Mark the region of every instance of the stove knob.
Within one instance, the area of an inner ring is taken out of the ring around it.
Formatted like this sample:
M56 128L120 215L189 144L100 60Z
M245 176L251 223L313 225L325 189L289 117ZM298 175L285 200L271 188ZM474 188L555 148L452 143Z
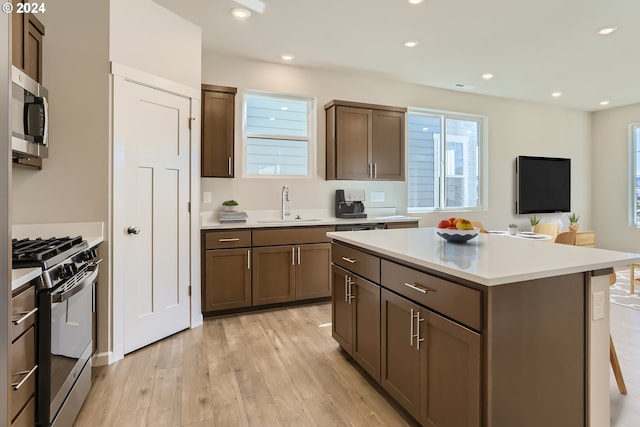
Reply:
M66 264L62 266L61 266L59 270L58 271L58 278L61 279L66 279L74 275L76 271L75 265L73 264Z
M83 253L83 260L85 261L89 261L97 257L97 251L94 249L89 249Z

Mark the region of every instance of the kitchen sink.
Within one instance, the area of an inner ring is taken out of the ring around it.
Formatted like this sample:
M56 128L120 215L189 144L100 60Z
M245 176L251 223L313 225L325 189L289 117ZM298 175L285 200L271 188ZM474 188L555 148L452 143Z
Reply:
M312 218L288 218L284 219L268 219L256 220L257 223L272 223L276 224L281 223L298 223L313 222L322 221L322 219Z

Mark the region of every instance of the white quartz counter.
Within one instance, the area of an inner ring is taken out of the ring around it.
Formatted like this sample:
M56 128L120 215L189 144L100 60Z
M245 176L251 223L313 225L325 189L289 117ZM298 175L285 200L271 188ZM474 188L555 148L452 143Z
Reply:
M298 226L364 224L403 222L419 221L421 218L404 215L396 215L395 209L389 210L383 209L372 210L367 212L367 218L362 218L346 219L336 218L327 211L319 210L311 210L293 211L291 215L285 220L279 220L279 212L275 211L247 211L248 217L246 222L219 223L218 219L220 213L216 211L201 212L201 229L224 229L274 227L287 227Z
M39 238L62 237L66 236L73 237L81 235L87 242L89 248L95 247L104 240L104 224L101 222L91 222L89 223L63 223L41 224L17 224L12 226L12 237L17 239L30 238ZM43 271L39 268L12 269L12 291L33 279L39 276Z
M386 256L465 279L487 286L493 286L509 283L626 265L640 261L640 254L620 252L601 249L558 244L486 234L481 234L464 244L449 243L437 235L434 228L407 229L335 232L326 233L332 239L373 251Z

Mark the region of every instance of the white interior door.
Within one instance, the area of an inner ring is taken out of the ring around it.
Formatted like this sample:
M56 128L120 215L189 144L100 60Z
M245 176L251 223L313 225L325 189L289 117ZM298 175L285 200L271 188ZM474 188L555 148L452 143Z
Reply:
M189 327L190 313L188 290L190 284L189 225L189 141L190 99L122 79L116 79L114 83L114 163L114 206L114 240L120 241L113 249L123 251L115 258L122 261L113 269L123 269L116 276L122 281L124 308L123 336L125 354Z

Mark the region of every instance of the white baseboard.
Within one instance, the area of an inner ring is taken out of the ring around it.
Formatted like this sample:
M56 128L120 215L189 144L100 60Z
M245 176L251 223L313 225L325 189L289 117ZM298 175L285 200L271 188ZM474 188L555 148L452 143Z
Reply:
M114 353L110 351L108 352L97 353L92 356L92 366L104 366L109 365L115 362L120 359L115 358Z

